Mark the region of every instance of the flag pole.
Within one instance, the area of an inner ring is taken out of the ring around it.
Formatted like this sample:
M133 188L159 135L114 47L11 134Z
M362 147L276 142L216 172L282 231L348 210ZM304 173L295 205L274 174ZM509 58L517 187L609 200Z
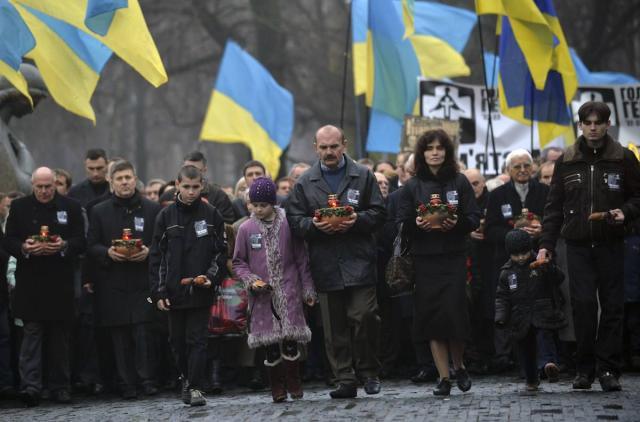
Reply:
M343 72L342 85L341 100L340 123L340 128L344 130L344 116L345 108L346 88L347 76L349 53L350 42L351 36L351 13L352 5L350 1L348 5L347 21L348 19L346 34L343 65Z
M481 52L481 58L483 70L483 78L485 90L487 98L486 98L488 110L488 120L487 118L488 128L487 135L485 141L485 157L487 157L489 140L490 139L492 143L494 166L497 175L500 171L498 167L498 159L496 151L495 140L492 121L493 97L493 89L489 90L488 79L486 70L485 55L485 51L482 30L481 17L477 15L479 37ZM495 58L494 60L494 75L495 73ZM488 164L488 160L484 161Z
M535 117L534 108L535 100L534 102L535 97L534 96L536 89L532 78L531 83L531 88L532 90L530 104L531 114L531 118L530 141L530 151L532 156L533 156L534 150L534 131Z

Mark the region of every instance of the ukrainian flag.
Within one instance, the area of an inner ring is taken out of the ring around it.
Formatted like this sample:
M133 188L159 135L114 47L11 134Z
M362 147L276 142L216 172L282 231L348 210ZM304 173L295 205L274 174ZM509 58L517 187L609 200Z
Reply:
M279 85L262 65L233 41L229 40L226 45L200 136L203 140L227 143L243 143L250 148L253 158L262 162L272 177L277 177L280 165L280 157L283 151L289 144L293 129L294 103L291 93Z
M404 39L414 34L415 31L414 16L415 0L401 0L402 6L402 10L403 22L405 27Z
M153 85L157 87L167 82L168 78L161 59L147 26L141 9L138 0L31 0L10 0L14 3L29 7L73 26L96 38L132 67Z
M16 9L36 40L35 47L25 56L34 60L40 72L50 94L57 103L71 112L89 119L95 123L95 114L91 105L90 101L104 66L111 56L112 51L94 38L84 33L73 26L45 14L37 10L15 3Z
M466 10L429 2L414 2L414 34L405 39L405 26L401 18L403 7L400 1L378 0L368 0L368 32L365 38L368 45L366 67L358 62L360 55L356 53L357 45L362 42L362 23L354 21L354 77L357 93L362 91L362 73L368 74L365 91L367 103L372 109L367 149L371 151L398 152L404 114L418 114L418 80L420 76L437 79L441 78L468 75L470 71L461 54L476 20L475 15ZM364 16L361 12L354 12L365 7L362 2L353 2L352 19Z
M32 50L35 45L35 39L13 5L6 0L0 0L0 76L4 77L21 93L34 105L28 90L28 86L24 77L19 71L23 56L27 53Z
M551 0L501 0L502 9L496 0L489 2L478 1L476 5L478 13L503 13L500 23L501 29L500 39L499 93L501 112L505 115L524 124L529 124L533 121L537 121L541 148L553 139L563 135L573 138L569 103L577 90L577 79L567 43L555 10Z

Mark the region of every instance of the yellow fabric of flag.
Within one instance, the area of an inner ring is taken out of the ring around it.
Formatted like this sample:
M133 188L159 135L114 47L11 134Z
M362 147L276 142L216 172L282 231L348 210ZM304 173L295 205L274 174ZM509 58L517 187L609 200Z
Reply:
M53 17L69 23L94 37L110 48L113 52L130 65L155 87L159 86L167 82L168 78L154 41L149 31L139 4L138 0L128 0L128 7L116 10L113 20L106 35L102 36L90 30L85 23L85 18L88 0L57 0L53 1L33 0L12 0L16 3L33 8Z

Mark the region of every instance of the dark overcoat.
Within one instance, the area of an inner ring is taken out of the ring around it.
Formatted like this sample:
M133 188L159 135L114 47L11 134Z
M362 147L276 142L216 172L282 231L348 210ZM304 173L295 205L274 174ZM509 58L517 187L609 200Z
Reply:
M137 191L132 198L124 199L113 196L93 207L91 212L88 239L88 254L94 262L96 270L94 284L97 309L97 322L103 326L116 326L153 321L153 306L150 301L148 258L140 262L115 262L106 254L114 239L120 238L124 228L131 228L133 237L141 239L146 246L150 248L153 235L155 220L160 209L160 205L144 198Z
M317 291L322 292L342 290L346 287L373 286L377 281L376 269L377 251L375 232L384 225L386 214L386 208L375 177L366 167L359 165L345 155L346 164L345 175L338 188L337 192L333 192L323 177L319 160L300 177L289 197L286 207L289 224L294 234L306 241L309 249L311 272ZM351 205L357 214L357 218L353 226L345 233L327 234L316 228L312 221L315 209L326 208L329 194L337 194L342 205Z
M16 281L14 307L15 317L28 321L71 321L74 317L74 262L77 256L85 250L84 221L80 204L75 200L56 194L52 200L45 204L39 202L33 195L14 200L11 205L11 209L6 226L6 236L3 242L5 249L18 260L15 275ZM50 234L59 235L68 245L57 254L44 256L24 255L22 251L22 245L29 236L38 234L42 225L48 226Z

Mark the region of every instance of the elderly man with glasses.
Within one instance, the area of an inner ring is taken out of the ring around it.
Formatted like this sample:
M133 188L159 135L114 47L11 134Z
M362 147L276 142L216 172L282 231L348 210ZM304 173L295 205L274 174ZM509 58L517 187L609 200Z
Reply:
M516 149L506 156L506 168L510 177L510 181L490 192L487 204L485 238L493 250L493 273L491 279L494 283L491 289L493 297L491 304L495 302L496 285L500 269L510 259L505 249L505 235L514 228L514 223L525 208L530 212L538 216L538 222L534 221L532 225L524 228L534 240L535 248L541 233L541 224L547 195L549 190L548 186L539 183L533 176L533 159L529 152L523 149ZM509 359L510 351L508 336L504 329L495 329L494 342L496 350L494 365L496 371L507 369L510 365ZM540 354L539 365L541 369L548 363L554 363L556 357Z

